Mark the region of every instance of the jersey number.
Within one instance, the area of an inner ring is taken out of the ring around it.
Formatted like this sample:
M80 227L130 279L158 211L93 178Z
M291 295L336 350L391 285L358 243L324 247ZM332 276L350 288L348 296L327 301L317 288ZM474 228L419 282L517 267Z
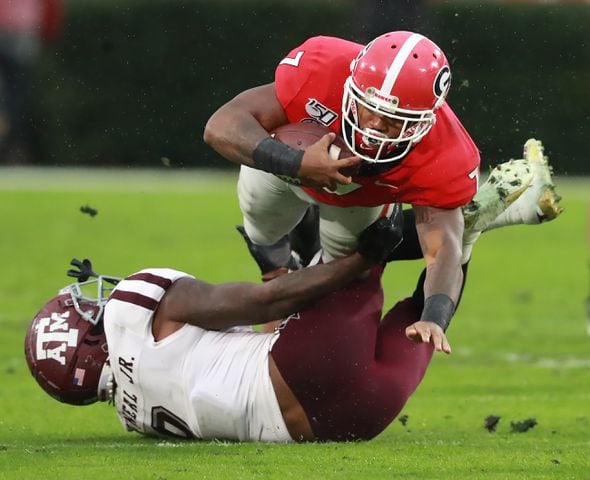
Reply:
M161 435L179 437L185 439L190 439L195 438L188 426L184 421L162 406L152 407L151 418L151 428Z
M479 189L479 167L475 168L468 176L468 177L473 180L474 178L476 182L476 193Z

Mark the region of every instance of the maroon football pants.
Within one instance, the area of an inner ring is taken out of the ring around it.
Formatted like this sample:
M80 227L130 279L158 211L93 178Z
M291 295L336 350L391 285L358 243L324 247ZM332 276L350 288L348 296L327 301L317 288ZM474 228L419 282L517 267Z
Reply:
M381 270L376 269L366 278L359 280L327 296L288 321L272 350L271 354L281 374L301 404L318 440L340 440L371 439L384 430L399 413L422 379L433 355L433 347L429 344L415 344L405 337L405 328L419 319L420 311L410 297L397 303L382 319L383 295L381 284Z

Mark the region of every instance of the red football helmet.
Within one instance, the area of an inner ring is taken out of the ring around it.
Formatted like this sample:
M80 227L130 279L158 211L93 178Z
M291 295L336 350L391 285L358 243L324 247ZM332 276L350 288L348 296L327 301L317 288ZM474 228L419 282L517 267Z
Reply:
M450 87L450 67L444 54L436 44L420 34L403 31L383 34L365 46L351 65L351 74L345 82L342 109L342 127L343 137L352 152L370 162L391 162L401 158L426 135L435 122L435 110L443 105ZM359 125L358 106L369 109L373 113L393 119L402 125L400 133L394 138L386 137L382 132Z
M37 382L47 393L61 402L76 405L86 405L98 401L98 388L104 366L106 370L108 352L102 317L104 306L112 287L105 285L103 281L112 282L113 278L98 276L96 280L73 284L63 288L58 295L45 304L35 316L27 332L25 340L25 355L30 371ZM86 290L98 285L98 295L91 297L85 295Z

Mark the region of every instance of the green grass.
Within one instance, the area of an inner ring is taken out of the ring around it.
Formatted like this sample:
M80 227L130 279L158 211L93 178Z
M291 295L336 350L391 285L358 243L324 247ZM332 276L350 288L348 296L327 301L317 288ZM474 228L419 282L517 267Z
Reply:
M72 478L131 479L167 479L348 478L356 480L382 478L437 479L590 479L590 338L586 333L584 301L588 293L588 247L585 240L590 179L557 179L566 211L557 221L539 227L517 226L484 234L475 249L465 296L448 334L455 353L448 357L437 355L421 386L406 406L407 425L396 421L377 439L363 443L292 445L241 444L226 442L175 443L143 438L123 430L112 408L101 404L85 407L63 406L44 394L30 377L22 354L25 329L38 308L69 280L64 275L71 257L91 258L99 272L122 276L147 266L168 266L183 269L209 281L257 280L257 271L233 226L241 221L235 194L235 175L209 172L106 172L0 169L0 328L0 479ZM411 292L422 265L417 261L389 265L384 279L388 303ZM535 417L539 425L525 433L511 433L510 422ZM502 417L495 434L484 429L484 419L491 414ZM99 209L94 219L78 211L83 204Z

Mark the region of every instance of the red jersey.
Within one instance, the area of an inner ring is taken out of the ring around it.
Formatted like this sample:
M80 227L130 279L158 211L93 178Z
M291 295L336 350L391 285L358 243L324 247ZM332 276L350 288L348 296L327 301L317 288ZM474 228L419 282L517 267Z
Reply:
M446 102L436 112L436 122L428 133L394 168L373 176L353 176L351 185L340 185L336 192L320 189L305 188L306 192L322 203L343 207L362 206L376 206L391 203L402 203L451 209L467 204L476 193L480 158L477 147ZM275 73L275 83L277 96L286 113L290 123L313 120L326 126L336 133L341 134L341 111L344 82L350 74L350 65L364 45L332 37L312 37L289 53L279 64Z

